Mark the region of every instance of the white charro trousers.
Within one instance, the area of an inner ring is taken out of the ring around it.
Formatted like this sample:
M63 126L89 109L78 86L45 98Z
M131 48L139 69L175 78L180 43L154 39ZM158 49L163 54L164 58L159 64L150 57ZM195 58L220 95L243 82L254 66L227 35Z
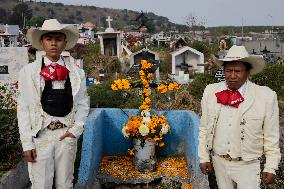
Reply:
M229 161L215 154L212 157L213 164L215 172L217 182L218 186L219 189L260 189L260 162L259 160L245 161Z
M61 142L59 139L67 130L67 128L62 128L53 131L45 129L40 132L38 137L34 139L37 155L36 162L34 163L28 162L29 175L32 185L32 189L52 189L53 183L54 178L55 180L55 185L56 189L73 189L73 180L74 164L76 155L77 145L77 139L75 138L66 137Z

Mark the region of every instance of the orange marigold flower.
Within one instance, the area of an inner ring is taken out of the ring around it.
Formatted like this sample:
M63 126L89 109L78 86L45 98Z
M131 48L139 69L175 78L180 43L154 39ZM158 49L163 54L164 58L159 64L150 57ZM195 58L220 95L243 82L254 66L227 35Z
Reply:
M145 74L146 73L142 70L139 71L139 76L144 76Z
M148 105L143 104L138 108L141 110L149 110L150 108L150 106Z
M116 86L118 86L118 89L122 90L123 88L123 87L122 83L120 83Z
M149 97L146 97L144 100L145 103L148 104L152 101L151 100Z
M152 67L152 64L148 62L146 61L148 60L141 60L141 68L145 70L146 69L148 69Z
M149 79L153 77L153 73L148 73L147 78L149 78Z
M143 88L143 93L146 97L149 96L150 96L151 92L148 88Z
M165 145L165 143L161 141L160 143L159 141L159 147L164 147Z
M112 84L111 86L112 90L118 90L117 84Z
M167 88L166 85L162 84L157 87L157 88L160 93L166 93L167 92Z
M168 86L169 91L170 90L174 90L175 88L175 84L174 83L170 83Z

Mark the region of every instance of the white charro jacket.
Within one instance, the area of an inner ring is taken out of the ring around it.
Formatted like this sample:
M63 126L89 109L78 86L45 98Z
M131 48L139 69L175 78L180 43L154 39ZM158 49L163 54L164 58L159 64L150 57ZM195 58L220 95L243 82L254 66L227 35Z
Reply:
M18 84L19 94L17 104L17 110L18 124L20 135L20 137L24 151L34 149L33 137L41 130L43 123L44 112L41 105L41 95L44 87L41 81L40 73L42 64L41 59L29 64L22 68L19 73ZM73 107L71 112L65 118L66 124L69 128L69 132L71 132L74 136L78 137L82 134L84 127L84 122L89 112L89 98L87 94L86 87L86 81L84 71L80 69L75 65L69 62L65 62L66 68L70 71L69 75L72 88L73 102Z
M269 88L264 86L260 86L248 81L247 84L245 94L245 100L239 105L240 113L237 119L240 127L241 156L244 161L248 161L260 158L263 153L266 157L266 163L263 171L266 172L275 173L275 171L278 167L281 157L279 146L279 111L277 97L276 93ZM225 89L221 88L226 85L222 82L219 83L211 84L206 87L204 91L201 103L202 109L202 113L201 122L199 128L199 146L198 150L200 161L199 163L210 162L210 153L212 150L213 142L215 134L215 130L222 104L218 103L216 98L215 93Z

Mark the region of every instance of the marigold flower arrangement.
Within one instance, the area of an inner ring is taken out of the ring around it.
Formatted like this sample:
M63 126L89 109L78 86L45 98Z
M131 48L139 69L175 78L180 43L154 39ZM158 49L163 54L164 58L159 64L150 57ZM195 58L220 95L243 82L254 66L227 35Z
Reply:
M164 135L170 131L170 126L167 121L167 118L163 115L159 116L155 114L156 115L151 115L152 111L151 104L151 99L150 97L151 93L150 84L149 80L151 80L153 76L152 69L152 64L146 60L141 60L139 74L140 80L143 86L142 91L143 101L139 108L141 114L137 116L131 115L129 117L129 121L123 125L122 132L125 138L140 139L142 148L144 145L146 140L150 142L151 141L155 141L158 146L161 147L165 145L162 140ZM131 87L131 83L126 79L119 79L114 81L114 84L111 85L112 90L129 90ZM178 84L172 82L168 84L160 84L157 88L158 92L164 93L168 91L166 90L171 90L178 89Z
M0 109L8 109L16 111L17 107L16 98L18 93L17 90L17 82L12 84L2 83L0 81Z

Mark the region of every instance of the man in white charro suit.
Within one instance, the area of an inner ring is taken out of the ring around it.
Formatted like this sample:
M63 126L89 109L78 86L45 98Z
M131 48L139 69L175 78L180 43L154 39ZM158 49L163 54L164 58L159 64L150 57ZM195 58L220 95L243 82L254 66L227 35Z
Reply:
M27 36L33 47L44 51L46 55L32 63L27 65L20 71L18 80L19 90L17 113L20 136L24 153L24 158L28 163L29 175L33 189L51 189L55 180L54 186L58 189L68 189L73 188L73 170L77 147L77 139L82 134L84 127L84 123L89 111L89 99L86 92L85 77L84 71L80 69L75 65L64 60L60 55L64 49L68 50L74 46L78 40L79 34L78 30L73 26L65 26L61 24L55 19L49 19L44 22L42 28L38 29L28 29Z
M261 179L266 184L272 183L281 157L279 146L279 111L276 93L267 87L254 84L248 79L250 74L260 73L266 64L261 55L249 55L244 46L232 46L228 52L224 59L220 59L218 64L224 68L225 81L209 85L205 88L201 104L202 106L202 113L201 122L199 128L199 146L200 168L205 175L209 174L214 168L219 189L259 189ZM259 159L263 153L267 159L261 174Z

